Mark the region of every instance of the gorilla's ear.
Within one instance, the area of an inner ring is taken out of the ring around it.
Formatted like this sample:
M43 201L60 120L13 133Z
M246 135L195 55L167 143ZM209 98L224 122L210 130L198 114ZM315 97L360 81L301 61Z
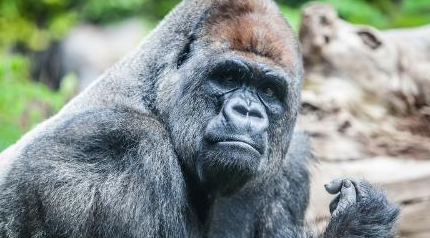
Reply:
M357 34L361 39L365 45L369 47L370 49L374 50L378 48L383 44L382 39L380 35L376 30L369 27L363 27L358 29Z

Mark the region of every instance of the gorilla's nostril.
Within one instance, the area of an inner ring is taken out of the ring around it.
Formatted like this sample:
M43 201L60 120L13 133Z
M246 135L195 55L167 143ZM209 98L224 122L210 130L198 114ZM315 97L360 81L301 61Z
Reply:
M261 112L260 112L256 110L251 110L248 115L251 117L259 118L260 119L264 118Z
M249 112L249 111L245 106L241 105L235 105L234 107L233 105L233 110L237 113L242 114L240 115L247 116Z

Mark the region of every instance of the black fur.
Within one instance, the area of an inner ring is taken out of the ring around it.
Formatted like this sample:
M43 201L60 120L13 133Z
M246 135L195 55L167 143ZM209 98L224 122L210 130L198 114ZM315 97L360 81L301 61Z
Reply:
M265 17L279 17L274 2L265 0L186 0L171 13L143 43L140 48L110 69L92 86L73 100L58 114L36 128L0 155L6 166L0 169L0 238L83 237L188 237L192 238L211 237L307 237L357 237L393 237L398 208L386 201L385 196L365 181L354 185L359 196L347 206L343 198L333 205L336 212L324 232L318 236L305 226L304 217L309 197L309 181L308 164L313 161L307 136L293 130L298 110L303 69L300 55L295 38L277 39L273 49L283 49L291 58L281 63L269 58L259 62L229 48L228 44L211 35L206 19L219 23L225 19L214 19L206 14L216 14L218 6L247 4L236 8L247 10L247 14L267 12ZM211 72L221 64L234 61L247 69L238 71L240 80L249 80L253 87L241 87L258 105L259 121L267 119L262 136L258 138L261 148L258 160L236 147L226 150L211 151L204 137L206 126L215 120L218 129L233 133L252 133L224 122L225 116L222 112L226 102L237 96L230 91L215 90L210 86ZM265 80L266 72L271 72L269 76L287 85L279 98L265 101L255 95L261 92L253 86ZM276 29L291 33L291 29L283 21ZM260 46L269 42L254 42L260 51L272 48ZM225 14L226 21L235 16Z

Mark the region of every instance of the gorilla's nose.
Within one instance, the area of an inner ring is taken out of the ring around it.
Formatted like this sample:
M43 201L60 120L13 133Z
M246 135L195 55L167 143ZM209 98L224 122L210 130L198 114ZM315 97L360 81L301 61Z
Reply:
M267 115L264 107L260 103L248 100L245 98L238 97L234 97L229 100L225 104L223 113L226 121L238 129L246 130L253 134L260 133L264 132L267 128L269 123Z

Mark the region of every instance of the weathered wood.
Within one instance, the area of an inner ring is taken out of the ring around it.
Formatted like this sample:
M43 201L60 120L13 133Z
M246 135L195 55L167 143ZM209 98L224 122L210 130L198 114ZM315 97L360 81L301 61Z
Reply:
M430 107L430 77L428 73L430 62L430 25L421 27L406 29L399 29L387 31L380 31L369 26L352 24L339 18L333 7L324 3L317 2L307 5L303 10L300 31L300 40L302 45L307 73L314 73L330 77L339 77L352 82L363 89L368 93L378 98L383 103L389 103L391 107L400 112L406 112L423 103Z
M411 204L407 204L403 205L399 222L399 228L401 232L405 234L420 233L430 233L430 198L426 201L422 201Z
M318 155L326 159L338 160L359 159L385 155L403 158L430 159L430 73L430 25L416 28L380 31L369 26L352 24L339 18L333 7L320 2L308 4L303 10L300 32L300 40L302 45L306 71L304 88L302 96L303 106L302 115L298 122L302 129L314 136L314 148Z
M425 232L423 233L418 233L406 234L402 234L398 237L401 238L429 238L430 236L430 232Z
M408 202L423 200L430 198L430 175L427 175L413 179L384 184L383 187L386 191L388 196L394 201L407 203ZM428 216L430 217L430 212ZM429 225L430 228L430 222Z

